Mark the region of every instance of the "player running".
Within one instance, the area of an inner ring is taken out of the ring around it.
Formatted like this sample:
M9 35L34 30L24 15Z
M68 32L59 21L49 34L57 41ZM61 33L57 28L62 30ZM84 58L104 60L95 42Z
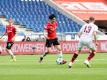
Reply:
M70 67L68 68L71 68L74 62L78 56L78 54L82 51L80 50L84 47L82 46L85 46L91 50L91 51L88 57L85 61L84 63L88 68L92 66L90 65L89 61L95 56L96 52L96 47L97 43L96 38L96 32L98 31L98 27L94 24L95 20L94 17L90 17L89 19L89 23L86 24L81 27L83 28L81 28L79 33L78 34L79 38L80 37L79 45L78 43L78 48L77 52L74 53L72 58L71 61L68 66Z
M9 53L10 54L13 61L16 61L16 57L15 56L11 50L12 45L13 46L15 38L16 30L16 29L13 25L13 20L11 19L8 20L9 25L6 25L6 30L5 35L9 36L8 37L6 49L7 53Z
M65 64L67 62L63 60L63 55L62 51L61 50L60 43L59 45L58 39L56 33L57 24L56 20L56 16L53 14L52 13L49 17L49 21L45 27L44 28L44 35L46 39L46 44L45 45L47 49L47 51L45 51L45 53L40 57L40 61L38 62L42 62L42 61L47 54L51 52L50 51L52 45L59 51L58 58L59 59L61 59L62 61L61 65L62 64ZM46 33L47 33L47 34L46 35Z

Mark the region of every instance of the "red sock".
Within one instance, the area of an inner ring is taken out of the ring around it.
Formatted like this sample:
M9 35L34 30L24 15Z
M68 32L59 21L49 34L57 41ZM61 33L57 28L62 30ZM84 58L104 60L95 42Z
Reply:
M96 51L92 51L92 53L90 53L89 57L87 59L89 62L95 55Z
M73 63L78 56L79 55L74 53L73 58L72 56L71 62Z

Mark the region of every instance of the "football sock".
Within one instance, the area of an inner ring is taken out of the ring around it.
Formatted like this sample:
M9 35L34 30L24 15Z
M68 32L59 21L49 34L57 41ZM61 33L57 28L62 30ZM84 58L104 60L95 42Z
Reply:
M44 53L42 57L44 57L48 54L50 53L48 52L45 53L45 55Z
M92 51L92 54L91 52L87 59L89 61L94 57L96 52L94 51Z
M71 60L72 64L78 56L78 54L74 54Z
M63 54L61 50L59 54L58 53L58 58L63 58Z

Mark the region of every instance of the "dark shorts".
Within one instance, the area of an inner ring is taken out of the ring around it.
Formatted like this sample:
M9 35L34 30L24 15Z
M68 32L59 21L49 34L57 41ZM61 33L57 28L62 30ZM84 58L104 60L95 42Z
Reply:
M7 49L11 49L11 48L14 43L12 42L7 42L6 50Z
M54 45L52 46L59 45L58 38L54 38L56 39L47 39L46 41L46 45L44 46L48 47L52 47L50 46Z

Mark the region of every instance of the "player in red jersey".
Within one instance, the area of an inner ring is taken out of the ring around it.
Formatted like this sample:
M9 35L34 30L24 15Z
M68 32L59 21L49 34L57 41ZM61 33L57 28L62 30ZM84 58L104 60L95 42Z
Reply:
M12 45L13 46L15 38L16 30L15 26L13 26L13 20L11 19L8 20L9 25L6 25L6 30L5 35L9 36L8 37L6 49L7 53L9 53L11 56L13 61L16 61L16 57L15 56L11 50Z
M44 28L44 35L46 39L46 45L45 45L47 49L47 51L40 57L40 61L38 62L41 62L45 56L49 53L50 53L50 50L52 45L58 50L59 54L58 55L58 59L62 60L62 64L65 64L67 62L63 60L63 56L60 45L58 41L58 39L56 33L57 24L56 20L56 16L53 14L52 13L49 17L49 21L45 27ZM46 35L46 33L47 33L47 34Z

